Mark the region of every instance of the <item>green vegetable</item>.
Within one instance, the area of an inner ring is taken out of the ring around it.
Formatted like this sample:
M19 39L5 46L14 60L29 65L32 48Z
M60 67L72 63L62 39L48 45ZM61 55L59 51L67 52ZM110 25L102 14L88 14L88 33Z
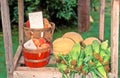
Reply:
M85 54L86 57L91 56L92 56L93 52L92 47L91 45L88 45L84 48Z
M106 57L107 55L105 52L105 50L101 49L100 51L100 55L103 59L105 55Z
M79 57L77 61L77 66L78 68L82 65L84 57L85 57L85 53L83 49L82 48L79 56Z
M69 76L71 77L69 78L74 78L75 76L75 71L71 71Z
M90 72L92 76L92 78L98 78L98 76L94 73L96 72L91 71Z
M110 47L105 50L106 54L104 57L103 61L104 65L105 63L110 61L111 54L110 49Z
M67 75L67 74L62 73L62 78L69 78Z
M92 48L95 54L96 52L98 54L99 53L100 45L98 41L96 40L94 40L92 44Z
M75 66L77 63L78 58L80 54L81 47L79 43L75 43L77 44L74 44L72 49L69 54L69 58L70 56L69 60L70 64Z
M86 63L91 62L93 58L93 56L87 56L89 57L85 57L83 61Z
M108 47L108 40L107 40L101 43L101 49L106 50Z
M58 62L57 66L59 70L62 74L62 78L68 78L66 71L67 69L67 65L59 63Z
M100 78L102 78L102 76L96 68L93 69L94 75L95 73L97 77L98 76Z
M103 65L98 61L96 65L97 69L99 72L103 77L104 78L108 78L107 75L107 74L105 70Z
M63 72L67 69L67 65L59 63L58 65L57 63L58 69L61 71L59 72Z

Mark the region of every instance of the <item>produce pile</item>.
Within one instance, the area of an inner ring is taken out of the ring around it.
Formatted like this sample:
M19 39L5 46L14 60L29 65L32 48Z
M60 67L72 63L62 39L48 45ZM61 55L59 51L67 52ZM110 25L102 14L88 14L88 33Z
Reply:
M31 50L35 50L39 49L39 50L48 48L49 46L50 48L50 42L49 42L44 38L42 37L38 39L36 38L32 38L24 43L24 45L23 45L25 49Z
M91 37L87 38L84 40L81 35L75 32L67 32L69 33L65 33L62 37L57 39L54 41L53 42L53 52L55 56L57 64L57 66L59 70L62 74L62 78L75 78L75 75L76 73L80 75L82 74L82 77L86 77L87 74L91 74L92 78L108 78L108 73L110 70L110 48L108 44L108 40L106 40L102 42L98 39L94 37Z

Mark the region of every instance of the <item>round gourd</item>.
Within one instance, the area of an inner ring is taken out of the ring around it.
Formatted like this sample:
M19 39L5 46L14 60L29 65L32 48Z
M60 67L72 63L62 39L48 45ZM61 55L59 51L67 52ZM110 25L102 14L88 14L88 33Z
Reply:
M57 39L53 41L53 52L55 55L60 54L64 54L64 55L69 53L73 46L74 45L74 41L68 38L64 38L60 37L62 38L57 38Z
M87 45L92 44L93 41L96 40L100 43L102 42L97 38L95 37L88 37L90 38L86 38L82 43L84 46Z
M73 40L74 42L79 43L83 41L83 40L82 36L78 33L74 32L68 32L66 33L61 37L65 38L69 38Z

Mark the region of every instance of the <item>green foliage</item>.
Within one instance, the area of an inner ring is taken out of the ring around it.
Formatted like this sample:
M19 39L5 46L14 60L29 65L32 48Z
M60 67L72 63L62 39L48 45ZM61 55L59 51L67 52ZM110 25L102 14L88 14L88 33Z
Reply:
M61 19L62 18L66 19L67 20L71 19L71 18L75 13L74 9L72 8L76 7L76 0L64 0L60 3L62 4L59 4L59 8L60 8L56 16L57 17ZM61 5L62 5L62 6L61 7ZM57 9L57 8L56 7L56 9Z
M28 15L28 13L32 12L37 9L38 6L40 2L40 0L24 0L24 6L25 16L25 20ZM9 0L10 12L10 17L12 21L11 22L15 24L16 23L18 23L18 7L17 0L16 1L14 0Z
M75 21L73 20L77 21L77 1L75 0L41 0L40 6L42 9L44 13L44 16L48 18L57 24L60 24L58 25L62 24L67 25L66 23L69 22L71 22L71 24Z
M24 2L25 6L25 16L28 16L28 13L32 12L37 9L38 6L40 2L40 0L25 0L25 4Z
M77 5L77 1L75 0L24 0L24 7L25 15L24 13L25 21L28 19L28 13L36 11L43 11L43 13L44 17L45 17L54 22L59 23L59 21L62 21L60 23L66 21L64 22L72 20L77 18L77 7L76 9ZM18 8L17 1L11 0L9 0L10 12L11 15L10 16L13 24L14 23L18 23ZM56 21L57 19L58 21Z
M95 11L97 11L100 5L100 1L98 0L90 0L90 5L92 10L93 9Z

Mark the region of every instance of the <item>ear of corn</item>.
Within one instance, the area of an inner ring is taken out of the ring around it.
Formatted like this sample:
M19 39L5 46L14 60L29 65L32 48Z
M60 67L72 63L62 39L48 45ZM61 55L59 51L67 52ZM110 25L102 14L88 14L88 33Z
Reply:
M59 72L63 72L67 69L67 65L59 63L58 65L57 63L58 69L61 71Z
M100 51L100 56L103 58L108 55L104 52L106 51L102 49Z
M84 57L85 57L85 53L84 50L81 49L81 51L79 57L77 61L77 66L78 68L82 65Z
M62 78L70 78L66 75L68 74L62 73Z
M94 53L99 53L100 45L98 41L96 40L94 40L92 44L92 46Z
M98 61L96 65L97 69L103 77L104 78L108 78L107 75L107 74L105 70L103 65Z
M85 55L86 57L91 56L92 56L92 51L93 53L91 45L87 45L84 49L85 51Z
M99 73L99 70L98 72L96 68L94 68L93 71L99 78L100 78L104 77Z
M110 47L108 47L108 40L107 40L103 42L102 42L100 46L101 46L100 55L103 59L103 64L110 61L110 57L111 53L110 51Z
M103 62L106 63L104 62L109 62L110 61L110 57L111 53L109 50L109 47L106 51L105 49L106 53L106 56L105 54Z
M70 74L70 78L74 78L75 76L75 71L71 71Z
M70 51L70 55L71 59L73 59L77 60L80 53L81 47L79 43L75 43L77 44L74 44L72 50Z
M101 49L106 50L108 47L108 40L107 40L101 43Z
M77 61L80 53L81 47L79 43L75 43L77 44L74 44L72 49L69 54L70 59L69 57L70 61L69 59L70 64L75 65L77 64Z
M92 76L92 78L97 78L99 77L95 74L96 73L92 71L90 72Z

